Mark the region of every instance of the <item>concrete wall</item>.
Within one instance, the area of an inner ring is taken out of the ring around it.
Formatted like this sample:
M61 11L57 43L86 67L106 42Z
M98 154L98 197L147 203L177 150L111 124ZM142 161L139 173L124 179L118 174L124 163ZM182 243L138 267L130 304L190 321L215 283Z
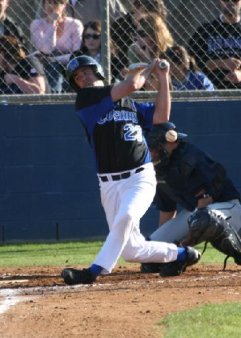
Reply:
M105 236L108 231L103 211L100 202L97 179L96 179L91 151L87 143L81 126L74 112L73 103L69 104L18 104L0 105L0 242L33 241L45 241L96 238ZM172 121L176 123L179 130L189 133L189 139L211 154L225 165L230 176L241 192L241 158L240 154L241 136L241 101L237 100L231 101L181 102L173 102ZM142 229L145 234L151 233L157 225L158 214L153 205L142 220Z

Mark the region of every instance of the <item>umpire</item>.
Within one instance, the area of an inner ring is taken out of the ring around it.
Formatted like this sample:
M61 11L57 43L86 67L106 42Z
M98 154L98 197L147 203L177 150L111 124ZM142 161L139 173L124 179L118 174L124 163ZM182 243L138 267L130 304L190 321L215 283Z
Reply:
M202 242L209 242L217 249L229 257L233 257L236 264L241 265L241 215L240 194L227 176L225 170L221 164L217 162L207 154L186 140L187 135L177 131L176 126L170 122L165 122L154 127L149 135L148 141L155 167L158 182L156 196L156 202L157 206L160 211L160 227L150 236L150 240L172 242L176 243L180 242L184 245L195 245ZM143 272L153 272L152 269L156 270L156 265L143 264L142 267ZM181 211L177 213L177 208L178 204L182 207ZM224 268L227 265L225 260Z

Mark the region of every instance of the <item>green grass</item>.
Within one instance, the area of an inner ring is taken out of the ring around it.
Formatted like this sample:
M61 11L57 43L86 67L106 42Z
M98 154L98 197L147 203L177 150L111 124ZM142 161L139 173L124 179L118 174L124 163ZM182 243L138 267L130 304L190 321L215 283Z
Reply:
M47 244L32 244L0 245L0 267L37 266L52 266L75 265L82 265L90 264L100 249L103 243L102 241L91 242L70 242ZM210 246L208 246L206 251L203 256L200 263L203 264L214 263L223 263L225 256ZM199 245L197 247L201 252L204 247ZM124 264L124 262L121 258L119 263Z
M95 242L74 242L51 244L28 244L6 245L0 245L0 267L4 267L6 266L10 267L37 266L54 266L88 264L91 262L101 247L102 242L99 241Z
M164 337L168 338L239 338L241 335L241 323L240 319L241 307L241 303L225 303L220 305L214 304L210 304L201 306L192 310L185 311L169 315L160 322L160 325L164 325L165 329Z

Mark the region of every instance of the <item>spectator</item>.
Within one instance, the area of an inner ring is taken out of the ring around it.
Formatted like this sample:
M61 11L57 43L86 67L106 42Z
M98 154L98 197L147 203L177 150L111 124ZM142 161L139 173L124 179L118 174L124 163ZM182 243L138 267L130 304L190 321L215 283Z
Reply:
M154 1L146 0L135 0L132 2L130 2L130 11L125 15L123 15L112 23L111 28L111 33L112 41L115 43L117 55L123 66L123 67L127 67L129 63L128 56L128 49L131 44L135 41L137 25L140 18L143 14L147 14L156 13L165 21L167 15L167 11L165 6L163 0L152 0Z
M129 47L128 54L129 64L140 62L149 63L149 59L150 60L156 57L162 57L167 49L173 45L173 39L171 34L164 20L157 14L153 13L154 14L146 14L140 18L137 28L136 34L136 41ZM158 81L156 81L154 74L151 74L149 79L146 82L144 88L146 90L157 90L158 86Z
M148 63L154 58L164 53L167 49L173 45L173 39L164 21L161 17L156 14L148 14L140 18L137 28L136 41L129 47L128 51L128 55L129 63L144 62Z
M71 55L70 59L82 55L86 55L90 56L95 59L98 63L101 63L101 22L99 21L90 21L84 25L82 47ZM114 47L112 45L111 65L112 71L113 81L117 78L118 78L122 67L118 59L115 55L114 51Z
M79 49L81 45L82 41L83 24L80 20L74 19L66 16L65 11L68 0L44 0L44 17L42 18L33 20L30 27L31 35L31 41L33 45L41 54L41 58L44 64L45 70L52 92L60 93L62 89L63 75L63 70L69 59L71 53Z
M78 51L74 52L72 56L79 56L84 54L90 56L96 60L99 64L101 61L101 22L99 21L90 21L84 25L83 36L82 45L80 49Z
M0 94L44 94L47 89L47 82L44 76L43 68L40 64L36 58L31 57L27 57L24 50L19 41L15 37L11 36L1 36L0 39Z
M241 88L241 47L240 43L241 27L240 23L241 23L240 13L241 7L241 0L218 0L219 7L221 11L220 16L212 22L201 25L194 34L189 43L191 56L195 56L199 67L206 73L217 89L230 89Z
M169 0L167 5L168 9L168 23L171 31L174 38L177 43L184 46L188 49L188 41L192 35L193 35L197 28L199 26L203 23L212 20L219 13L219 9L217 7L217 0L187 0L171 1Z
M171 79L172 89L181 91L182 90L214 90L214 85L204 73L199 70L195 61L194 57L190 57L190 56L184 46L176 45L173 47L168 49L166 53L166 57L170 65L170 73Z
M0 36L7 35L15 36L23 45L24 47L25 45L25 40L24 35L21 29L12 19L12 18L7 15L6 16L6 11L9 4L9 0L0 0Z

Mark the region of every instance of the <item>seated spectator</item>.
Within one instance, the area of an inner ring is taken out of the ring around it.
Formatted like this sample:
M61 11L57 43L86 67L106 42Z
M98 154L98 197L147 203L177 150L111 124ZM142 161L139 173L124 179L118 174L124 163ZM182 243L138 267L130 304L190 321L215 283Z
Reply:
M6 35L4 36L11 36L9 35L16 37L22 44L24 46L26 45L24 35L21 28L14 22L12 18L7 15L6 16L6 11L9 4L9 0L0 0L0 36Z
M166 50L173 45L173 39L171 34L167 26L162 18L156 14L147 14L141 18L138 24L136 34L136 41L129 47L128 52L128 56L129 64L139 62L145 62L149 63L151 59L158 57L161 53L165 53Z
M161 17L165 22L167 14L167 11L163 0L136 0L129 2L130 9L126 15L123 15L112 23L111 28L111 36L112 40L116 47L116 53L118 58L122 64L123 67L128 67L129 62L128 57L128 49L133 42L135 41L136 37L136 31L139 20L142 15L154 13Z
M206 73L217 89L241 89L241 46L240 42L241 28L241 0L217 0L218 8L221 12L219 16L210 22L202 24L196 31L189 42L189 53L196 58L199 68Z
M98 63L101 63L101 22L99 21L90 21L84 25L82 45L80 49L72 54L70 58L71 59L78 56L82 55L86 55L90 56L95 59ZM119 77L119 74L121 70L122 66L118 61L118 59L115 55L114 50L114 46L111 45L112 52L111 57L111 63L112 81Z
M53 93L59 93L62 91L63 83L63 74L64 68L68 61L71 53L79 49L81 45L82 41L83 24L80 20L74 19L66 16L65 11L68 0L44 0L44 17L42 18L33 20L30 27L31 37L31 41L34 47L41 53L42 53L41 58L44 64L45 70L51 89Z
M170 64L170 72L172 88L174 90L206 90L211 91L209 90L214 90L214 85L204 73L199 70L193 57L190 57L187 51L184 47L179 45L175 45L174 47L168 49L166 53L166 58Z
M136 39L134 43L129 47L128 52L128 56L129 64L137 63L141 62L148 63L154 58L159 57L163 55L167 49L173 45L173 39L171 34L164 20L157 14L153 13L154 14L146 14L140 18L137 28L136 35ZM154 77L154 75L150 75L152 76L146 81L144 88L146 90L157 90L159 85L158 81Z
M42 94L46 93L48 87L47 82L45 78L43 69L37 59L32 57L27 57L24 50L17 39L12 36L1 36L0 39L0 94Z
M76 52L74 52L72 56L76 54L76 56L79 56L84 54L93 57L99 64L101 61L101 22L99 21L90 21L84 25L83 35L82 40L82 45L80 49Z

